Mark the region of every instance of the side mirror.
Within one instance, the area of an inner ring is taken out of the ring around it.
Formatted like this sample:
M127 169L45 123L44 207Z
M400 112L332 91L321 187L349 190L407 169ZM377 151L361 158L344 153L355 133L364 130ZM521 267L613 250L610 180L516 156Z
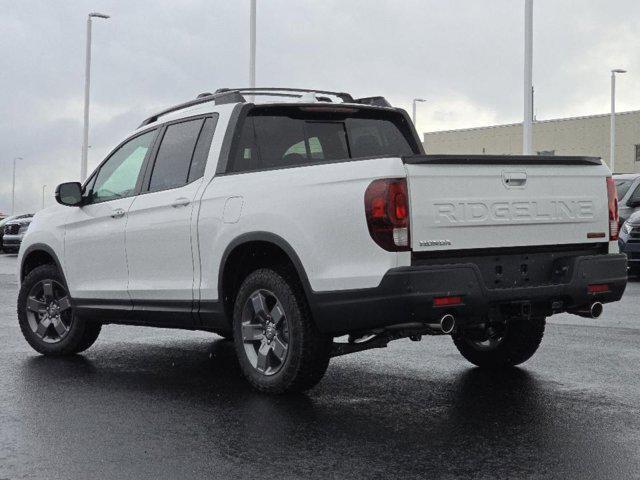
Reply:
M82 190L82 185L78 182L69 182L58 185L55 191L55 198L58 203L67 206L79 206L83 203Z
M639 207L640 205L640 198L632 198L627 201L627 206L633 208Z

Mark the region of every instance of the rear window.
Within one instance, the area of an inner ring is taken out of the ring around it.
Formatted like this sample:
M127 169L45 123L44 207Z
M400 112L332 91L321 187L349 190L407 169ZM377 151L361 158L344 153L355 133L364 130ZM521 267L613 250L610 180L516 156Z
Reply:
M302 108L270 108L255 108L245 119L241 126L237 144L230 160L229 171L236 172L317 164L325 162L387 156L404 156L420 153L411 129L402 115L396 112L349 109L337 109L330 111L307 111Z

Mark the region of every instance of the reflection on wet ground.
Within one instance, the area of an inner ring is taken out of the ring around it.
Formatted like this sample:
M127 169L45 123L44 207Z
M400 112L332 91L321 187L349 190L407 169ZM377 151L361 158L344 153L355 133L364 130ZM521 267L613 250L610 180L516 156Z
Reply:
M230 342L221 341L192 341L160 346L120 343L103 347L90 358L54 359L32 356L21 361L16 393L19 403L13 407L25 422L16 433L32 456L48 459L48 467L63 473L84 464L83 474L95 464L102 465L107 476L124 470L138 477L162 476L168 469L176 472L238 474L303 478L368 478L389 475L407 478L435 474L441 477L512 478L535 476L598 478L627 477L638 464L637 454L612 431L624 426L618 417L625 405L603 405L586 392L570 392L522 368L499 374L466 367L451 375L398 376L359 368L357 362L334 364L323 384L308 394L272 398L255 393L241 380Z

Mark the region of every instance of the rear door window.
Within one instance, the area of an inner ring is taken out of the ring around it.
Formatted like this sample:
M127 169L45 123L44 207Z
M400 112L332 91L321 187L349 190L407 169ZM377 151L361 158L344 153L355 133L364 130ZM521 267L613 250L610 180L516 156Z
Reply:
M189 171L197 142L204 120L200 117L199 119L172 124L167 127L157 153L151 176L148 190L152 192L175 188L185 185L188 181Z
M215 129L217 122L218 116L217 114L213 117L206 118L198 139L188 175L188 183L202 177L204 173Z

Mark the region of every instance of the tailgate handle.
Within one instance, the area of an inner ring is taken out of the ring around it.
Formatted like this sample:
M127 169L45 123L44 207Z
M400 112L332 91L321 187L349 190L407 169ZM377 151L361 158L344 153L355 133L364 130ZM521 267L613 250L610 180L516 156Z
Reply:
M524 187L527 181L527 176L525 172L503 172L502 175L503 184L508 188L515 187Z

